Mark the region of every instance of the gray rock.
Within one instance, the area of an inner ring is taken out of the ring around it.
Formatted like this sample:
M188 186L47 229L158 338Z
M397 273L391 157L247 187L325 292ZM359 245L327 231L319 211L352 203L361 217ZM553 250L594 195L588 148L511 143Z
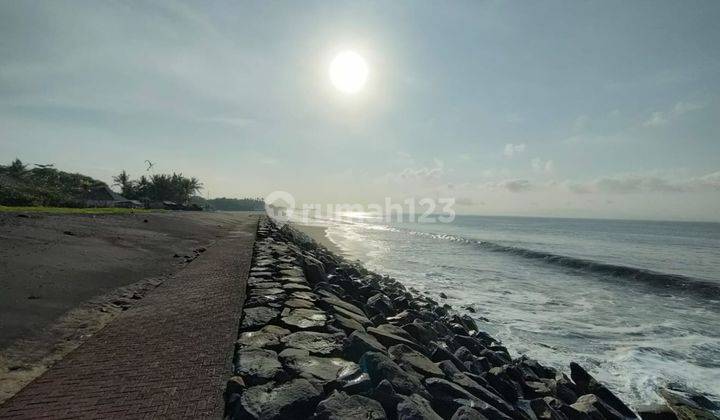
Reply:
M337 334L331 334L307 331L302 331L290 334L282 338L280 341L288 347L308 350L311 354L326 355L337 354L342 350L345 337L343 333Z
M281 283L268 281L264 281L266 282L258 282L252 283L251 287L257 289L263 289L278 288L282 287Z
M273 325L267 325L256 331L249 331L241 333L236 343L244 348L248 346L261 348L266 347L273 347L280 344L280 338L291 333L289 330Z
M253 347L247 347L239 350L236 355L236 362L235 373L243 377L246 384L253 385L263 383L280 377L284 372L281 363L279 362L277 353L271 350L264 349Z
M301 308L306 309L310 309L315 308L315 304L312 302L307 300L301 299L290 299L285 302L285 306L298 309Z
M331 311L336 313L337 315L352 319L365 327L372 324L370 320L367 317L348 310L342 307L332 305Z
M418 379L414 376L406 372L388 357L382 353L374 352L367 352L361 358L359 362L360 368L369 375L375 387L383 380L387 380L398 393L406 395L410 395L416 393L427 397L427 393Z
M500 419L507 420L511 418L504 414L494 407L476 397L458 385L444 379L436 378L429 378L425 380L425 385L427 389L432 396L433 405L440 414L447 417L451 417L457 410L461 406L470 406L490 419Z
M537 398L530 401L530 405L533 411L538 419L547 420L567 420L566 416L562 413L556 410L549 405L548 402L541 398Z
M290 283L283 284L282 288L286 290L291 292L296 291L306 291L308 292L312 290L309 286L303 284L295 283Z
M264 306L277 305L284 301L287 295L283 294L273 294L275 295L256 296L252 296L247 299L244 306L246 308L250 308L260 306Z
M419 345L407 339L389 332L384 329L373 327L368 327L367 332L373 336L382 344L387 347L393 346L394 345L403 344L415 349L418 349Z
M648 405L637 407L638 413L642 420L678 420L677 415L669 407L665 405Z
M384 294L378 293L369 298L366 303L366 306L373 315L377 314L381 314L385 317L392 315L394 312L394 307L391 300Z
M278 316L280 312L276 309L262 306L261 307L245 308L243 312L243 318L241 324L241 329L254 329L263 327Z
M303 379L297 379L286 383L280 384L272 383L249 388L242 394L241 399L240 413L235 414L234 418L242 418L276 420L287 419L305 419L312 415L315 406L320 399L322 393L309 382Z
M571 369L571 377L577 386L578 390L582 393L595 395L604 402L618 412L622 416L632 418L637 418L636 414L605 386L601 384L584 369L576 363L572 362L570 365Z
M431 342L438 339L437 334L429 326L429 324L420 322L414 322L403 326L402 329L407 332L409 336L413 337L417 340L425 345L427 345Z
M437 365L450 381L460 386L474 396L491 405L506 414L512 417L515 410L504 400L494 392L487 388L487 383L481 384L456 368L450 361L443 361Z
M374 351L382 353L386 353L386 348L372 336L362 331L354 331L349 336L345 346L345 353L351 360L358 361L362 356L364 354L369 351Z
M250 295L251 297L262 296L273 295L284 294L285 290L281 288L272 288L258 289L252 288L250 291Z
M318 328L324 326L327 320L327 315L323 312L312 309L294 309L290 310L288 314L283 316L281 319L283 323L289 326L302 329Z
M587 394L578 398L578 399L571 407L580 412L588 415L593 419L598 420L602 419L611 420L622 420L626 418L623 416L595 395L593 394Z
M484 416L478 411L465 405L463 405L455 411L451 419L452 420L488 420L488 418Z
M434 363L428 358L407 346L403 344L399 344L389 348L388 351L393 360L402 367L409 368L425 377L429 376L440 377L444 376L443 371Z
M282 269L280 270L280 274L284 277L300 277L304 276L303 270L298 267L294 267L292 268L288 268Z
M365 332L363 325L351 318L344 317L335 313L334 319L335 317L334 325L350 334L355 331Z
M486 417L476 410L470 407L466 406L460 406L452 416L451 420L488 420Z
M685 392L679 390L661 389L660 394L666 401L669 407L677 416L681 420L716 420L720 418L711 411L720 412L719 406L702 395Z
M337 380L338 382L338 387L343 391L349 394L366 393L370 391L372 387L372 382L368 374L362 371L358 368L356 371L341 373Z
M320 282L325 281L326 277L324 264L318 260L310 256L306 255L304 259L305 269L305 275L308 280L311 284L316 284Z
M302 291L296 291L291 294L293 298L306 300L308 301L315 302L320 298L314 293Z
M357 364L340 358L320 357L312 356L305 354L298 354L290 355L284 352L282 355L283 364L290 370L299 376L312 382L322 387L331 381L335 381L340 377L348 373L358 369Z
M380 403L372 399L357 395L349 395L343 392L336 391L328 398L320 402L317 407L315 414L315 418L322 420L366 419L371 420L383 420L387 418L384 410Z
M327 305L332 306L340 307L363 317L367 317L363 310L356 306L339 298L333 294L326 292L323 293L322 302Z
M397 420L418 420L422 419L427 420L443 420L432 408L431 404L424 398L416 394L414 394L408 397L402 397L402 400L397 405Z

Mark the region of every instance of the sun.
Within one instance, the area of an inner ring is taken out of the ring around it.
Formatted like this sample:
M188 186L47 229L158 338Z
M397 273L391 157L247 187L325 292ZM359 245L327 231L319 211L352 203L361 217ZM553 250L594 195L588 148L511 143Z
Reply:
M331 62L329 68L329 76L333 86L343 93L354 94L362 90L367 81L369 70L365 59L354 51L343 51L335 56Z

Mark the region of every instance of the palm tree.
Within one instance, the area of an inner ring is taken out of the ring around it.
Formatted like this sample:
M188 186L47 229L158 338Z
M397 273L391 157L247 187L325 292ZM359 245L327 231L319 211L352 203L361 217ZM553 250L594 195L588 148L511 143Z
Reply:
M23 164L22 161L17 158L11 163L12 164L8 167L9 171L9 174L14 177L17 178L21 177L25 172L27 167L27 165Z
M190 198L191 197L202 189L202 183L198 179L194 177L188 178L182 177L180 174L179 181L179 201L184 204L189 202Z
M126 171L122 169L121 173L113 177L113 185L120 186L122 195L128 198L132 198L135 194L134 182L130 178L130 177Z

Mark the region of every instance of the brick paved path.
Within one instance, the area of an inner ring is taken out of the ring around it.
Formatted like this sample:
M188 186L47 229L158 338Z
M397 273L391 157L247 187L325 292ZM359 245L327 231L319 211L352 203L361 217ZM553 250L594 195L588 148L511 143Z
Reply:
M222 394L226 380L231 372L231 358L245 291L245 283L251 260L257 222L257 217L250 217L240 230L219 241L184 269L150 293L9 400L0 409L0 417L47 418L80 417L86 418L153 417L173 418L182 417L221 417L223 408Z

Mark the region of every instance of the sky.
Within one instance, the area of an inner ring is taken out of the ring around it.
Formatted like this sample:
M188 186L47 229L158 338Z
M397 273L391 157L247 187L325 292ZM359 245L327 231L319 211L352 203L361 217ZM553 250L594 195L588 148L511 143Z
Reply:
M155 162L152 172L179 172L202 179L204 196L265 196L275 190L292 192L298 203L383 203L387 196L394 200L453 197L457 213L507 215L720 221L720 2L610 1L519 2L511 1L264 2L76 1L0 1L0 162L19 158L28 163L54 163L59 169L82 172L110 183L112 176L125 168L134 178L147 173L145 159ZM369 71L367 85L352 96L333 88L327 71L334 55L349 49L366 59Z

